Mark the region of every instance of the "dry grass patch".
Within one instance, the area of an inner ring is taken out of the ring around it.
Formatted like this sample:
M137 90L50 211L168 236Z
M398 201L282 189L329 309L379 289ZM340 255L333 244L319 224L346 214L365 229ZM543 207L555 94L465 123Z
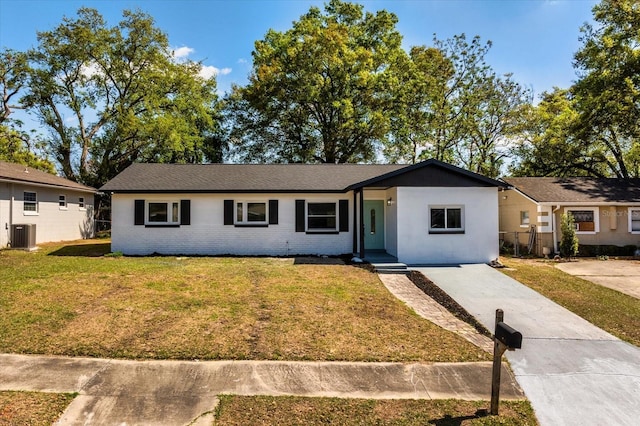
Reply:
M556 268L552 262L537 260L529 260L504 258L500 260L509 268L501 270L506 274L573 312L595 325L627 342L640 346L640 300L611 289L571 275Z
M527 401L502 401L500 407L500 416L487 416L485 411L490 406L489 401L434 400L377 400L287 397L260 397L222 396L216 415L216 426L249 425L303 425L307 426L332 424L345 425L368 425L421 426L429 424L445 426L498 425L538 425L531 407Z
M88 255L82 257L82 247L71 245L47 245L36 253L1 251L0 329L7 330L0 335L0 352L150 359L237 359L449 362L487 360L489 356L463 339L422 319L391 295L374 274L356 267L333 265L293 265L293 259L256 258L103 257L96 254L109 251L95 241L87 243Z
M60 416L76 395L70 394L40 393L36 392L18 392L2 391L0 394L0 426L13 426L17 425L42 426L48 426L54 423Z

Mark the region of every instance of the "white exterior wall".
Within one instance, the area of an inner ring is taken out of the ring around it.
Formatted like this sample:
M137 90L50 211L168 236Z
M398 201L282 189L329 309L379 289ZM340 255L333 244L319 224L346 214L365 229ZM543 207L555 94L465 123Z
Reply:
M440 264L485 263L497 258L499 254L498 227L498 189L494 187L399 187L397 193L398 260L408 264ZM429 205L464 205L463 221L464 225L464 234L429 234Z
M0 182L0 248L6 247L8 245L10 238L10 208L11 190L10 188L11 184L3 182Z
M338 255L352 252L353 236L353 192L342 194L112 194L112 251L118 251L130 255L166 254L217 255L231 254L236 255L270 255L281 256L301 254L311 254ZM337 234L321 235L295 231L295 200L303 199L307 202L349 200L349 232L341 232ZM179 201L183 199L191 199L190 216L191 225L169 228L134 225L134 203L136 199L163 201ZM232 225L224 225L224 202L227 198L242 201L259 201L278 200L278 224L265 227L236 227Z
M91 238L94 234L93 210L94 194L69 189L55 188L14 183L0 183L0 247L5 247L10 241L11 224L36 224L36 243L73 240ZM37 212L25 212L23 206L24 191L36 192L37 196ZM59 207L59 195L66 195L67 208L63 209ZM80 197L84 197L85 203L85 208L80 208L78 202Z

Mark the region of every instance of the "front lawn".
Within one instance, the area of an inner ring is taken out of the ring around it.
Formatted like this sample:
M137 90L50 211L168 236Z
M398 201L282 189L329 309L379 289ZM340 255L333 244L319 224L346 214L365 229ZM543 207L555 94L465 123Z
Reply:
M505 258L501 260L508 268L502 270L506 274L573 312L595 325L627 342L640 346L640 300L608 288L566 273L554 267L554 263L550 261L514 259Z
M143 359L236 359L454 362L488 360L490 356L459 337L422 319L389 293L374 274L352 266L294 264L292 259L266 258L104 257L110 247L103 239L73 244L43 245L39 252L0 250L0 330L0 352Z
M529 401L500 401L500 416L488 416L486 412L490 405L490 401L432 400L373 400L322 398L221 396L215 422L215 426L248 425L310 425L376 425L411 426L434 425L446 426L501 425L538 425Z
M70 394L65 394L34 392L18 392L2 391L0 394L0 426L8 426L23 425L36 426L40 425L44 426L48 426L54 423L60 416L76 395Z

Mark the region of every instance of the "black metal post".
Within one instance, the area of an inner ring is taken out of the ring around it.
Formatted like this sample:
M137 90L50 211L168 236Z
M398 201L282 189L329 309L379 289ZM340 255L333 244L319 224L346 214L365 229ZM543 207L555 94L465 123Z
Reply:
M492 381L490 415L498 415L499 407L500 381L501 379L501 362L502 356L507 348L507 346L503 344L494 336L494 353L493 358ZM495 329L498 323L503 321L504 312L500 309L496 309L495 325Z

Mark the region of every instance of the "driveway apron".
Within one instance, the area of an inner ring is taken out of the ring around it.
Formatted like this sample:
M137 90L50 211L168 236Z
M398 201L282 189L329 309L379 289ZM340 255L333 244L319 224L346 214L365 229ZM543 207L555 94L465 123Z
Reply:
M509 277L485 265L459 265L453 266L412 268L421 272L445 291L490 330L494 329L496 308L504 310L504 321L523 334L522 350L506 353L518 382L531 402L541 425L637 425L640 418L640 348L622 341Z

